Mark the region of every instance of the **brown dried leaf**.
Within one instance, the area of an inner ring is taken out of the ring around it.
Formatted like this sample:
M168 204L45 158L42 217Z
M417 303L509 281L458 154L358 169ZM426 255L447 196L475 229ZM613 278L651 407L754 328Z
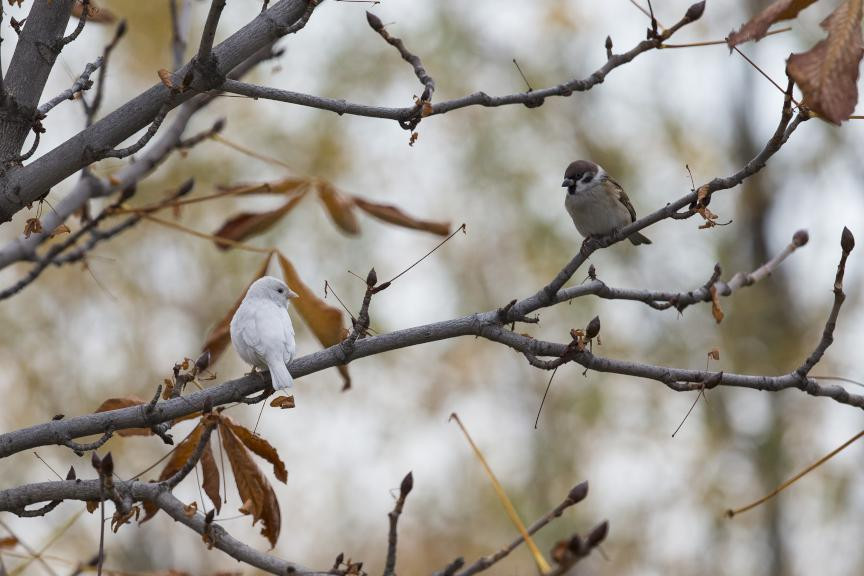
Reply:
M200 460L202 468L203 476L202 486L205 493L212 503L217 513L221 512L221 506L222 502L220 492L220 473L215 461L210 442L205 447Z
M24 233L25 239L30 237L34 233L41 233L43 229L41 221L37 218L28 218L25 222Z
M104 24L116 22L117 18L111 11L103 7L97 5L91 0L90 1L87 7L87 22L90 22ZM80 19L83 14L83 5L80 1L73 4L71 15L76 18Z
M116 510L112 518L111 527L112 531L116 534L120 527L130 522L133 517L137 520L140 513L140 508L136 505L130 508L126 514Z
M251 514L253 519L253 525L259 520L263 521L262 535L266 537L273 548L279 536L281 525L281 515L278 501L270 483L252 459L249 453L229 426L220 425L219 430L225 452L231 465L240 499L244 503L241 512L245 514Z
M407 214L396 206L387 204L381 204L369 201L355 195L353 198L356 206L377 219L406 228L424 231L441 236L446 236L450 234L450 222L445 222L417 219Z
M100 502L98 501L89 501L89 500L85 502L87 513L92 513L99 508Z
M170 89L176 89L173 79L173 74L169 70L165 69L158 69L157 74L164 86Z
M50 234L49 238L53 238L62 234L67 234L71 233L71 229L65 224L61 224L55 228Z
M188 517L192 517L196 514L198 509L197 502L194 501L189 504L184 506L184 514Z
M18 543L18 539L14 536L4 537L4 538L0 539L0 549L5 548L11 548L15 547Z
M713 360L718 361L720 360L720 354L719 349L715 348L708 352L708 357Z
M277 252L278 261L283 272L284 280L299 296L292 304L323 346L328 347L341 342L347 335L347 330L343 322L342 312L338 309L329 305L315 295L311 289L303 283L290 261L283 255ZM351 380L346 366L337 366L343 379L343 390L349 388Z
M307 187L314 182L308 178L289 177L284 179L276 181L253 184L247 184L221 185L216 188L221 192L231 192L235 195L266 194L286 194L294 192L304 192Z
M185 463L192 457L199 442L204 429L202 422L199 422L186 439L176 446L169 459L159 476L158 480L163 481L170 477L182 468ZM143 507L146 515L141 519L140 523L144 523L154 516L158 511L158 507L150 501L143 501Z
M322 181L318 183L318 189L319 197L336 225L342 230L350 235L357 235L360 231L359 223L353 210L354 204L351 199L338 192L334 186L327 182Z
M277 396L270 402L269 406L283 409L290 409L295 407L295 400L293 395L289 396Z
M857 84L859 73L859 64L864 54L861 25L863 0L846 0L821 24L828 32L828 36L807 52L790 56L787 65L788 72L802 91L805 104L823 118L838 125L852 115L858 99Z
M724 314L721 307L717 290L715 285L710 286L710 292L712 303L712 314L717 324L721 323L725 315Z
M124 397L112 398L105 400L93 413L97 413L126 408L133 406L142 405L147 402L133 395ZM131 428L122 430L115 432L120 436L149 436L153 434L152 430L148 428Z
M214 232L214 236L235 241L242 241L261 234L273 227L303 199L306 193L302 193L287 201L284 205L275 210L259 213L242 212L232 217L224 223L220 229ZM231 250L231 245L214 240L220 250Z
M287 471L284 463L280 458L275 448L266 440L260 436L254 434L246 428L240 425L227 416L222 415L219 420L231 429L241 442L249 449L260 457L272 464L275 476L283 483L287 483Z
M757 15L741 26L739 30L730 34L726 39L727 45L731 48L739 44L752 40L757 41L765 36L770 26L779 21L795 18L800 12L818 0L776 0Z
M209 350L211 357L211 365L215 363L230 342L230 324L232 317L242 301L249 286L256 280L262 277L266 274L267 269L270 259L270 255L267 255L261 266L252 279L227 313L215 326L204 345L202 350Z

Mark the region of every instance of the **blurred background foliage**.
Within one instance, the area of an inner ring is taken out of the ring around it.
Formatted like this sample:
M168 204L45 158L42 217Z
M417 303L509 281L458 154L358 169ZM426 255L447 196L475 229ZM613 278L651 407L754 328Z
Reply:
M651 382L563 367L557 374L536 430L532 426L548 376L502 345L462 338L381 355L351 365L355 388L344 394L335 369L298 380L295 411L265 410L259 431L277 447L290 472L287 485L276 484L284 526L274 554L323 568L341 551L374 573L383 567L387 520L401 477L412 469L416 485L402 517L398 570L404 574L431 572L460 554L470 559L497 549L516 535L483 474L448 415L458 411L528 523L555 506L576 482L590 481L590 497L537 537L541 548L608 517L612 531L603 551L579 565L583 574L860 574L864 569L860 446L854 446L769 504L729 521L722 511L750 501L857 432L862 418L853 409L795 392L768 394L723 388L710 391L675 438L670 437L694 398ZM591 157L622 183L642 215L689 190L688 164L698 184L739 169L766 142L778 120L783 95L738 56L717 46L651 52L616 70L592 92L547 101L542 107L471 108L422 121L415 146L395 123L333 114L276 103L224 96L195 119L193 130L227 117L226 138L285 162L291 170L250 158L212 141L174 158L140 186L136 203L155 199L192 175L199 195L221 184L273 180L289 175L326 178L342 190L396 205L417 216L467 224L467 230L373 301L372 327L383 332L500 306L543 285L571 258L581 241L562 207L561 176L570 160ZM663 222L645 231L655 244L637 249L625 243L593 255L599 278L615 286L684 290L703 285L718 261L726 274L752 270L783 247L799 227L809 229L811 241L773 276L723 302L726 320L717 326L707 306L659 313L640 304L585 298L541 312L542 324L519 329L559 342L598 313L603 322L601 355L686 367L704 368L708 350L720 349L719 370L773 374L794 368L817 341L828 309L842 226L862 231L862 130L855 121L838 128L814 120L805 124L759 176L713 198L712 209L730 225L701 231L696 220ZM51 270L22 294L0 304L0 429L7 430L93 410L107 397L135 394L147 398L183 356L195 357L208 332L240 294L263 259L257 254L217 251L211 243L145 223L96 250L86 267ZM643 39L648 19L627 1L546 0L541 2L387 0L371 8L421 59L437 82L436 101L482 90L495 95L525 89L512 58L516 58L534 88L588 75L605 61L605 37L621 52ZM410 69L365 23L366 3L324 2L302 33L282 41L286 54L251 74L256 83L361 102L405 106L421 91ZM253 243L275 246L291 257L305 281L322 296L325 279L356 312L364 287L347 270L363 273L373 266L387 279L434 246L438 238L361 218L362 236L349 238L335 229L319 204L304 201L284 222ZM109 70L106 112L157 81L155 70L170 66L168 2L106 0L106 6L130 23ZM106 566L136 573L176 568L200 574L237 565L161 515L141 527L126 526L108 537ZM817 371L861 379L861 268L853 254L837 341ZM785 57L813 45L827 8L818 3L795 23L795 30L743 48L774 79L783 79ZM674 38L676 42L721 39L766 2L709 2L703 19ZM109 39L112 30L88 24L80 40L64 50L45 96L64 90ZM190 206L181 213L184 225L212 233L235 211L275 208L280 199L244 196ZM50 554L75 562L89 559L98 549L98 516L83 514L50 548ZM167 451L155 438L114 438L108 443L121 478L140 471ZM23 540L38 548L84 507L68 502L44 519L2 518ZM79 106L67 102L48 117L40 153L80 130L84 116ZM21 453L2 462L3 488L54 476L32 453ZM261 2L229 1L216 41L257 15ZM261 550L267 543L235 511L241 504L229 490L225 527ZM65 448L42 448L38 454L62 474L71 465L89 475L89 465ZM531 559L522 548L493 570L501 574L532 573ZM659 21L670 25L684 13L690 0L654 2ZM220 383L248 370L230 349L215 367ZM296 320L301 355L319 348L313 336ZM199 34L209 3L195 1L191 39ZM237 407L230 416L252 427L258 407ZM6 242L23 229L23 212L0 232ZM193 481L187 480L178 492L186 502L199 498ZM24 272L24 266L0 274L5 286ZM106 176L120 164L106 160L95 169ZM53 189L49 201L64 195L75 179ZM2 58L7 62L14 42L4 42ZM70 568L55 560L57 574Z

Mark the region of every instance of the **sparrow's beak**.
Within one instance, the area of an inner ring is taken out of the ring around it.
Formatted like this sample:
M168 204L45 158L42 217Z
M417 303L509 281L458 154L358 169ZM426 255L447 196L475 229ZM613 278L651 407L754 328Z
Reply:
M290 299L296 299L300 296L289 288L287 294L287 298Z
M564 180L562 184L562 187L569 187L575 185L575 181L571 179L568 178Z

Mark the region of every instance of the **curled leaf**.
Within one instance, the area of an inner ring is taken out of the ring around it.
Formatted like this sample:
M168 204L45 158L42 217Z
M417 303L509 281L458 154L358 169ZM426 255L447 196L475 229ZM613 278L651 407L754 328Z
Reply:
M114 23L118 18L109 10L96 4L91 0L87 4L87 22L105 24ZM73 4L71 14L74 17L80 19L84 11L84 6L82 2L78 1Z
M220 494L220 474L213 455L211 444L209 442L205 447L200 460L203 474L202 487L205 493L212 503L217 513L220 513L222 501Z
M318 189L319 197L327 210L333 221L340 229L350 235L357 235L360 231L359 223L353 210L354 204L350 198L343 195L330 183L321 181L318 185Z
M268 404L272 407L283 409L290 409L295 407L295 400L293 395L291 396L277 396Z
M741 26L739 30L730 34L726 39L727 45L731 48L739 44L752 40L758 41L766 35L771 25L779 21L795 18L799 12L816 2L816 0L776 0L757 15Z
M385 204L376 203L354 195L353 199L356 206L377 219L406 228L424 231L441 236L446 236L450 234L450 223L446 222L418 219L407 214L396 206Z
M257 213L243 212L232 217L224 223L220 229L214 232L214 236L235 241L242 241L261 234L273 227L303 199L305 193L301 193L287 201L283 206L272 211ZM231 245L214 240L218 248L222 250L230 250Z
M721 323L725 315L724 314L720 305L717 289L715 284L710 287L710 292L712 304L712 314L717 324Z
M199 422L186 439L176 446L169 459L159 476L158 480L161 481L168 479L181 469L184 465L193 455L201 438L204 428L203 424ZM141 519L140 523L144 523L153 517L159 510L155 503L149 501L143 501L143 507L146 515Z
M219 418L222 425L228 426L231 430L245 446L260 457L272 464L275 476L283 483L287 483L287 471L284 463L280 458L275 448L266 440L260 436L254 434L248 429L240 425L227 416L223 415Z

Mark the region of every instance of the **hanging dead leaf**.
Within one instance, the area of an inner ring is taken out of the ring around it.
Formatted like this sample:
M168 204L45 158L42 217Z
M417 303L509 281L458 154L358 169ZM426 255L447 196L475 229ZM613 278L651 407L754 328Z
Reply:
M800 12L818 0L776 0L757 15L741 26L739 30L730 34L726 39L727 45L731 48L739 44L752 40L757 41L765 36L770 26L777 22L795 18Z
M41 221L37 218L28 218L25 222L24 233L25 239L30 237L34 233L41 233L43 229Z
M71 233L71 229L65 224L61 224L54 229L50 234L49 238L53 238L63 234L67 234Z
M351 199L338 192L336 188L327 182L322 181L318 183L318 189L319 197L336 225L342 230L350 235L357 235L360 231L359 223L353 210L354 205Z
M103 7L97 5L91 0L87 7L87 22L104 24L116 22L117 18L111 11ZM78 1L73 4L71 15L76 18L80 19L84 11L84 6L82 2Z
M133 395L124 397L110 398L106 400L96 409L94 413L104 412L136 406L145 404L147 402ZM153 434L152 430L148 428L130 428L116 431L117 435L126 437L131 436L149 436Z
M306 193L302 193L287 201L284 205L275 210L259 213L242 212L232 217L223 224L218 231L214 232L214 236L235 241L242 241L261 234L273 227L303 199ZM218 249L223 251L231 249L231 245L214 240Z
M387 204L381 204L369 201L355 195L353 199L356 206L377 219L393 224L407 228L429 232L441 236L446 236L450 234L450 222L445 222L417 219L407 214L396 206Z
M99 508L100 502L98 501L89 501L89 500L85 502L87 513L92 513Z
M716 348L709 351L708 356L711 359L718 361L720 360L720 354L719 349L716 349Z
M197 502L194 501L189 504L184 506L184 514L188 517L192 517L196 514L198 509Z
M278 261L283 272L284 280L299 296L292 304L323 346L328 347L341 342L347 335L347 330L344 324L342 312L338 309L329 305L321 299L306 285L302 281L290 261L282 253L277 252ZM337 366L343 379L343 389L349 388L351 380L346 366Z
M275 448L266 440L260 436L254 434L246 428L240 425L224 414L220 416L220 422L229 427L245 446L260 457L272 464L275 476L283 483L287 483L287 471Z
M201 438L204 428L203 417L186 439L177 445L164 467L158 479L160 481L168 479L181 469L184 465L193 455ZM143 507L146 515L141 519L140 523L144 523L153 517L158 511L158 507L152 501L143 501Z
M202 486L205 493L212 503L217 513L221 512L220 478L220 474L213 455L211 444L209 442L205 447L200 461L202 467L203 477Z
M712 304L712 314L717 324L721 323L724 317L725 316L723 312L719 301L719 297L717 292L716 285L712 285L710 288L710 292Z
M234 195L267 194L286 194L296 192L300 193L305 192L308 187L313 184L313 180L308 178L290 177L271 182L258 183L225 185L216 186L220 192L231 193Z
M18 538L11 536L0 539L0 549L5 548L11 548L15 547L18 543Z
M283 409L290 409L295 407L295 400L293 395L291 396L277 396L270 402L269 406Z
M273 548L278 538L281 528L281 515L278 501L270 483L252 459L249 453L229 426L220 425L219 430L225 453L231 465L240 499L244 503L240 511L245 514L250 514L253 519L253 525L260 520L264 523L261 534L267 538Z
M111 527L112 531L116 534L120 527L130 522L133 518L137 520L140 513L140 508L136 505L130 508L126 513L122 513L116 510L112 518Z
M864 54L861 25L864 0L846 0L820 25L828 31L828 36L807 52L790 56L787 65L788 72L802 91L805 104L821 117L837 125L852 115L858 100L857 82L859 75L859 64Z
M217 323L204 344L203 349L209 351L211 356L211 365L215 363L230 342L230 324L232 317L242 301L249 286L256 280L263 277L266 273L270 258L268 254L254 277L249 283L224 317Z

